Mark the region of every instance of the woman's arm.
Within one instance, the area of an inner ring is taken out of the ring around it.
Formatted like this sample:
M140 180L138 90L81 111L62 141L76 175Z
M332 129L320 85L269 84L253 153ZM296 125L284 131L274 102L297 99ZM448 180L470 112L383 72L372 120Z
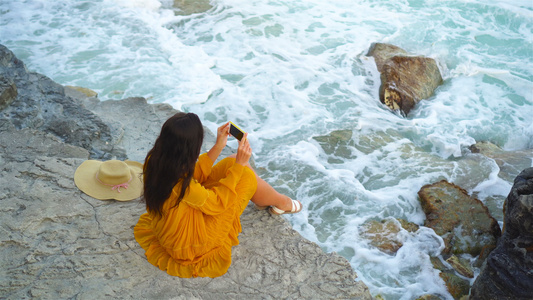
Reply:
M245 133L244 137L239 143L235 164L232 165L228 170L225 177L219 180L217 185L210 189L207 189L197 182L191 182L188 193L183 201L209 215L214 215L225 211L230 204L236 199L237 194L235 188L241 177L251 156L252 152L249 142L247 138L247 133Z
M217 137L215 145L209 150L207 154L211 160L211 161L215 162L222 151L225 147L226 146L229 133L229 121L221 126L217 129Z
M193 178L197 180L199 183L203 183L207 179L211 172L211 169L213 165L226 145L229 133L229 121L219 127L217 130L217 138L215 144L207 153L200 155L195 167Z
M236 163L228 169L226 176L219 181L216 185L210 188L206 188L198 182L192 181L188 188L188 191L182 201L186 203L190 206L200 210L207 215L215 215L221 213L227 209L230 205L234 204L237 198L237 194L235 188L241 177L244 171L244 166Z

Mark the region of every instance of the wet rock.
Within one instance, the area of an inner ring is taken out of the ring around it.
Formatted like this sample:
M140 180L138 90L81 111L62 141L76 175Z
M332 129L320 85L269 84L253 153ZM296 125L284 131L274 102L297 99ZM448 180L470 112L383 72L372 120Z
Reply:
M447 266L437 257L432 257L431 261L434 267L435 268L440 271L439 276L444 282L447 289L454 299L461 299L465 296L468 296L470 288L470 284L469 280L462 278L456 274L456 270Z
M478 142L470 147L471 153L479 153L487 157L494 159L500 169L499 176L506 181L512 182L521 171L532 166L533 154L533 149L513 151L506 151L491 142Z
M380 43L376 43L371 46L367 55L375 57L378 70L381 74L381 84L379 92L380 100L392 110L398 110L407 115L414 106L421 100L426 99L432 96L435 90L443 81L437 65L434 59L421 56L411 56L404 50L398 47L392 45Z
M350 158L352 154L352 150L350 148L354 146L354 142L351 140L352 136L352 130L338 130L330 133L329 135L313 137L320 145L324 150L325 153L331 157L328 160L329 163L340 163L344 162L338 158Z
M441 272L439 275L444 281L448 291L454 299L460 299L465 296L469 295L470 288L470 284L468 280L463 279L456 275L452 273L445 272Z
M497 221L490 215L487 208L477 199L470 197L465 190L444 180L422 187L418 194L420 198L421 204L426 216L425 226L433 229L436 233L442 237L445 243L444 255L467 253L476 256L482 251L483 247L496 244L497 240L501 234L500 228Z
M429 294L425 294L427 295L424 295L416 299L417 300L441 300L445 298L438 297L440 296Z
M378 72L382 70L387 60L395 56L408 56L409 54L408 52L401 48L391 44L379 43L373 43L366 56L373 56L378 70Z
M496 247L496 245L490 245L483 247L481 252L474 262L473 265L473 266L477 268L481 268L483 264L488 256Z
M469 265L469 263L465 260L463 260L454 255L453 255L447 259L446 262L448 262L453 268L455 270L461 275L468 278L474 278L474 274L472 269Z
M184 15L188 15L198 13L202 13L207 11L213 7L210 3L210 1L208 0L174 0L174 7L178 8L180 10L179 14Z
M527 168L518 175L504 205L505 214L503 234L494 250L490 253L472 287L471 299L531 299L533 292L533 168Z
M482 182L488 180L493 168L493 162L488 158L481 155L466 153L459 159L444 159L411 142L405 142L406 138L405 133L389 129L381 131L375 131L365 132L351 129L334 130L328 134L313 137L313 141L323 150L325 158L329 164L341 164L347 161L353 161L366 156L386 156L399 154L397 164L403 166L386 175L381 173L373 174L366 173L364 167L356 176L365 187L370 190L382 188L384 183L383 178L388 177L387 185L393 185L403 178L409 177L413 168L418 168L422 165L430 165L447 173L449 177L453 176L456 184L468 190L473 189ZM496 208L490 211L493 216L499 216L504 197L499 204L494 201L495 205L491 205L488 209ZM364 159L359 166L367 164ZM398 147L390 147L394 142ZM489 200L489 204L494 203Z
M395 219L388 219L379 221L375 220L370 220L364 223L361 228L361 236L370 240L370 244L375 247L388 254L394 255L403 245L402 239L399 235L402 229L411 232L416 232L420 226L402 219L397 220Z

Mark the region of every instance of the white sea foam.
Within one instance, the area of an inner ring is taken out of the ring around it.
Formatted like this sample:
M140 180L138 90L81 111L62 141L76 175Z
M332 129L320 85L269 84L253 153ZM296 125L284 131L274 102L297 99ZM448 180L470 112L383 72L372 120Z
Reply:
M396 255L385 254L374 248L359 233L360 226L367 220L402 218L423 226L425 218L416 195L421 186L443 179L459 184L482 199L503 199L513 184L498 177L498 167L492 160L469 154L465 149L476 141L490 141L507 150L520 150L533 148L533 111L532 4L529 0L471 1L298 1L218 0L208 12L187 16L177 15L172 0L101 0L89 1L61 0L28 0L0 2L0 42L8 47L34 71L40 72L63 84L78 85L94 89L103 100L142 95L152 102L168 102L176 108L198 113L205 124L214 131L220 123L231 119L250 133L255 160L264 177L279 190L303 202L304 212L289 217L295 229L327 251L336 251L347 258L374 295L381 294L387 299L412 299L428 292L451 298L428 259L442 251L442 240L426 227L414 233L402 231L398 237L404 245ZM380 77L373 60L365 55L372 42L390 42L414 53L436 58L445 80L430 99L422 102L405 118L391 112L378 100ZM340 131L340 138L333 134L329 146L315 138Z

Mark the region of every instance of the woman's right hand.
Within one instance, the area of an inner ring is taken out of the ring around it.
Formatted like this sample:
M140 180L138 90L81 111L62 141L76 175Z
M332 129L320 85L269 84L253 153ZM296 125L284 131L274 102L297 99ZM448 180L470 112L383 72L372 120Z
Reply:
M229 130L230 126L229 122L227 122L219 127L218 126L217 132L217 136L216 140L215 145L216 146L222 149L226 146L229 134Z
M252 152L251 145L250 147L249 141L247 138L248 133L245 133L243 137L239 142L239 146L237 152L236 159L236 163L243 165L247 165L251 156Z
M208 152L207 154L213 163L214 162L215 162L219 156L222 151L225 147L227 143L229 132L229 126L230 126L229 122L228 122L218 127L217 132L217 136L215 144Z

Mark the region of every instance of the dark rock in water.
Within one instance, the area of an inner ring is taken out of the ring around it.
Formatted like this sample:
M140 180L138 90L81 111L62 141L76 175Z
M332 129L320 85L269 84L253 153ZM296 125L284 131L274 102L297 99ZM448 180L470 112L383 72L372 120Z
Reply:
M418 193L420 198L421 204L426 216L425 226L433 229L436 233L442 237L445 243L445 248L442 254L458 254L467 253L475 256L479 255L484 247L497 244L496 243L501 234L500 228L497 221L490 215L488 210L480 200L470 197L465 190L444 180L422 187Z
M533 299L533 168L527 168L516 177L514 184L504 206L505 213L503 234L496 247L489 255L471 289L471 299Z
M375 58L378 70L381 74L381 84L379 92L380 100L393 110L399 110L407 115L412 108L421 100L431 97L434 91L443 81L437 65L434 59L421 56L411 56L404 50L400 48L389 44L375 43L370 49L367 55Z
M28 72L23 62L17 59L9 49L0 44L0 75L13 81L17 89L17 95L10 105L5 108L0 115L0 122L10 122L18 129L29 128L51 133L65 142L89 150L92 158L107 159L113 158L124 159L125 155L124 149L115 148L111 141L111 135L109 127L96 115L65 95L64 88L47 77L41 74Z

